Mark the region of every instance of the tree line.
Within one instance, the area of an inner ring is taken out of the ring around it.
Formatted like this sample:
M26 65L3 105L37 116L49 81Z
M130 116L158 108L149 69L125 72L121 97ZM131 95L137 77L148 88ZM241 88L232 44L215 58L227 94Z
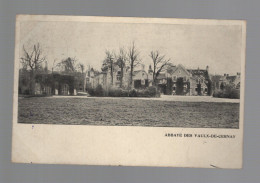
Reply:
M111 84L113 84L114 80L113 76L115 65L119 66L120 70L120 87L122 88L123 85L124 69L129 66L130 72L129 85L132 86L133 82L133 77L135 68L142 63L141 53L134 42L127 48L120 47L118 53L108 50L105 51L105 58L104 58L101 70L110 72ZM32 46L32 49L26 49L23 44L23 54L19 61L22 65L22 70L29 73L29 86L30 94L34 94L35 82L35 76L39 73L48 72L48 69L43 67L44 63L48 64L46 57L43 53L43 50L39 42ZM65 73L71 73L80 72L83 74L85 71L85 67L83 63L78 62L76 58L68 57L58 62L57 63L57 59L54 60L51 67L51 72L53 73L55 69ZM162 54L157 50L150 51L149 57L151 58L151 63L153 71L153 85L157 85L157 79L160 73L164 70L166 66L170 64L170 58L166 60L166 56Z
M120 47L118 53L117 53L113 51L106 50L105 53L105 57L103 61L102 70L103 71L109 71L111 80L110 79L111 85L112 85L114 81L114 74L113 76L115 66L119 66L120 70L120 87L122 87L123 83L124 72L124 68L129 67L130 71L129 85L132 87L133 81L133 76L135 68L142 63L141 53L134 42L132 42L131 46L127 47L129 48ZM169 58L167 59L165 55L161 54L158 50L154 50L150 52L149 57L151 58L151 62L153 73L153 85L157 85L158 77L159 75L166 67L172 63L170 63L171 59Z

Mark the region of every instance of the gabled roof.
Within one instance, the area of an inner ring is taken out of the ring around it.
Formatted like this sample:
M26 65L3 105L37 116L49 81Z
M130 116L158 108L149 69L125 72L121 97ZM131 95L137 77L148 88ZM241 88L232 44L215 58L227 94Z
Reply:
M209 77L208 74L207 70L201 69L188 69L187 71L193 75L191 76L204 76L205 78Z
M157 77L157 79L165 79L166 77L166 73L160 73Z
M178 65L175 70L170 74L173 74L178 68L182 68L184 71L185 72L186 72L189 76L190 72L188 72L182 64L178 64Z
M166 68L167 72L167 73L172 74L176 71L177 67L174 65L170 65Z
M237 76L227 76L226 79L231 82L234 82L236 80Z

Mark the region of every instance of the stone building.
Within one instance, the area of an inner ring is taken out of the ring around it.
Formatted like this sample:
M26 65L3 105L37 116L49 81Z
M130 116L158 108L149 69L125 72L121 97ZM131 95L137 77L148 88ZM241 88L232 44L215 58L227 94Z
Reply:
M164 94L172 95L203 96L208 95L212 95L213 91L220 88L221 85L233 84L235 88L240 88L240 72L235 76L229 76L227 73L223 76L215 75L210 75L208 66L206 66L204 70L199 68L195 69L186 69L182 64L174 65L171 64L160 73L157 78L156 84L160 90ZM130 67L125 67L122 69L117 65L113 67L113 73L111 76L111 70L107 69L100 72L91 68L89 68L86 74L86 86L88 87L95 88L99 85L101 85L103 89L107 90L112 87L113 88L121 88L126 89L130 87ZM142 65L138 70L134 70L133 75L133 80L131 88L139 89L143 89L153 85L153 71L150 64L147 72L144 67L146 66Z
M119 66L115 65L113 68L112 76L111 74L111 70L109 69L104 70L100 72L97 71L90 67L88 72L87 70L87 79L86 77L87 87L89 87L95 88L99 85L101 85L103 89L108 89L112 87L115 88L122 88L126 89L131 86L130 85L130 68L125 66L122 70ZM133 78L132 87L133 88L134 88L138 89L148 87L151 80L151 78L147 72L146 73L145 68L142 64L141 69L137 70L136 69L133 73L132 80Z
M206 69L187 69L182 65L180 64L176 66L171 65L170 68L168 68L162 73L158 76L158 84L161 89L162 93L166 94L167 90L171 90L169 91L171 92L167 94L178 95L210 95L210 85L209 68L207 65Z
M238 71L236 75L231 75L231 76L228 74L221 75L217 75L211 76L212 84L213 91L214 90L221 90L223 89L228 85L236 89L240 89L240 85L241 75Z

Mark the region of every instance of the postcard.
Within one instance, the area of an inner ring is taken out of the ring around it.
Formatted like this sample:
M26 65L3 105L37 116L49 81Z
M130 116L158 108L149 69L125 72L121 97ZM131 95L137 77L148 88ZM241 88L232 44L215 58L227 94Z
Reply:
M16 22L14 73L12 163L69 164L129 166L193 167L206 168L242 168L244 107L246 34L246 22L242 20L180 19L170 18L101 17L81 16L32 15L17 15Z

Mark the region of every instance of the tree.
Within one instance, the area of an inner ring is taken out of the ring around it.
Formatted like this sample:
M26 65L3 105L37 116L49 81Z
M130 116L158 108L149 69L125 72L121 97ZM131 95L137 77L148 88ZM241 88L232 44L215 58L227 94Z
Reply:
M224 86L225 88L223 81L220 86L220 89L223 90L224 90Z
M152 58L153 64L153 84L156 85L157 83L157 78L162 70L168 65L169 65L170 61L170 59L165 59L165 55L161 55L158 50L156 51L151 51L149 56Z
M113 53L107 50L106 53L105 51L106 56L103 62L102 69L102 71L106 71L110 70L111 81L111 85L113 85L113 78L114 66L115 62L114 64L115 57L114 59Z
M172 78L167 78L166 92L167 95L171 95L172 94L172 90L173 84Z
M79 63L78 65L80 70L82 74L84 73L85 67L83 64Z
M31 94L35 94L35 76L42 68L42 63L46 60L45 56L42 55L42 48L41 48L39 43L38 43L34 45L33 44L33 48L31 52L27 51L24 45L23 44L23 48L24 56L20 58L20 61L24 69L29 70L30 74L29 83L29 93Z
M179 78L177 78L176 87L176 95L182 95L183 94L184 86L183 78L181 77Z
M62 71L68 73L72 73L77 72L78 67L76 58L73 58L69 57L65 59L64 59L59 63L57 65Z
M119 55L114 57L116 58L116 64L119 66L121 71L120 72L120 87L122 88L123 83L124 69L126 65L127 58L127 54L125 50L123 49L125 48L120 48L119 53Z
M212 82L209 78L208 80L207 87L207 95L211 96L210 95L212 94Z
M199 82L197 85L197 91L198 95L201 95L201 84Z
M133 42L131 46L130 45L128 52L129 50L128 55L128 59L130 67L130 88L132 87L133 79L133 72L135 67L141 63L140 54L140 53L137 49L134 42Z
M56 60L57 61L58 60L54 59L52 66L52 75L54 70L57 66Z

